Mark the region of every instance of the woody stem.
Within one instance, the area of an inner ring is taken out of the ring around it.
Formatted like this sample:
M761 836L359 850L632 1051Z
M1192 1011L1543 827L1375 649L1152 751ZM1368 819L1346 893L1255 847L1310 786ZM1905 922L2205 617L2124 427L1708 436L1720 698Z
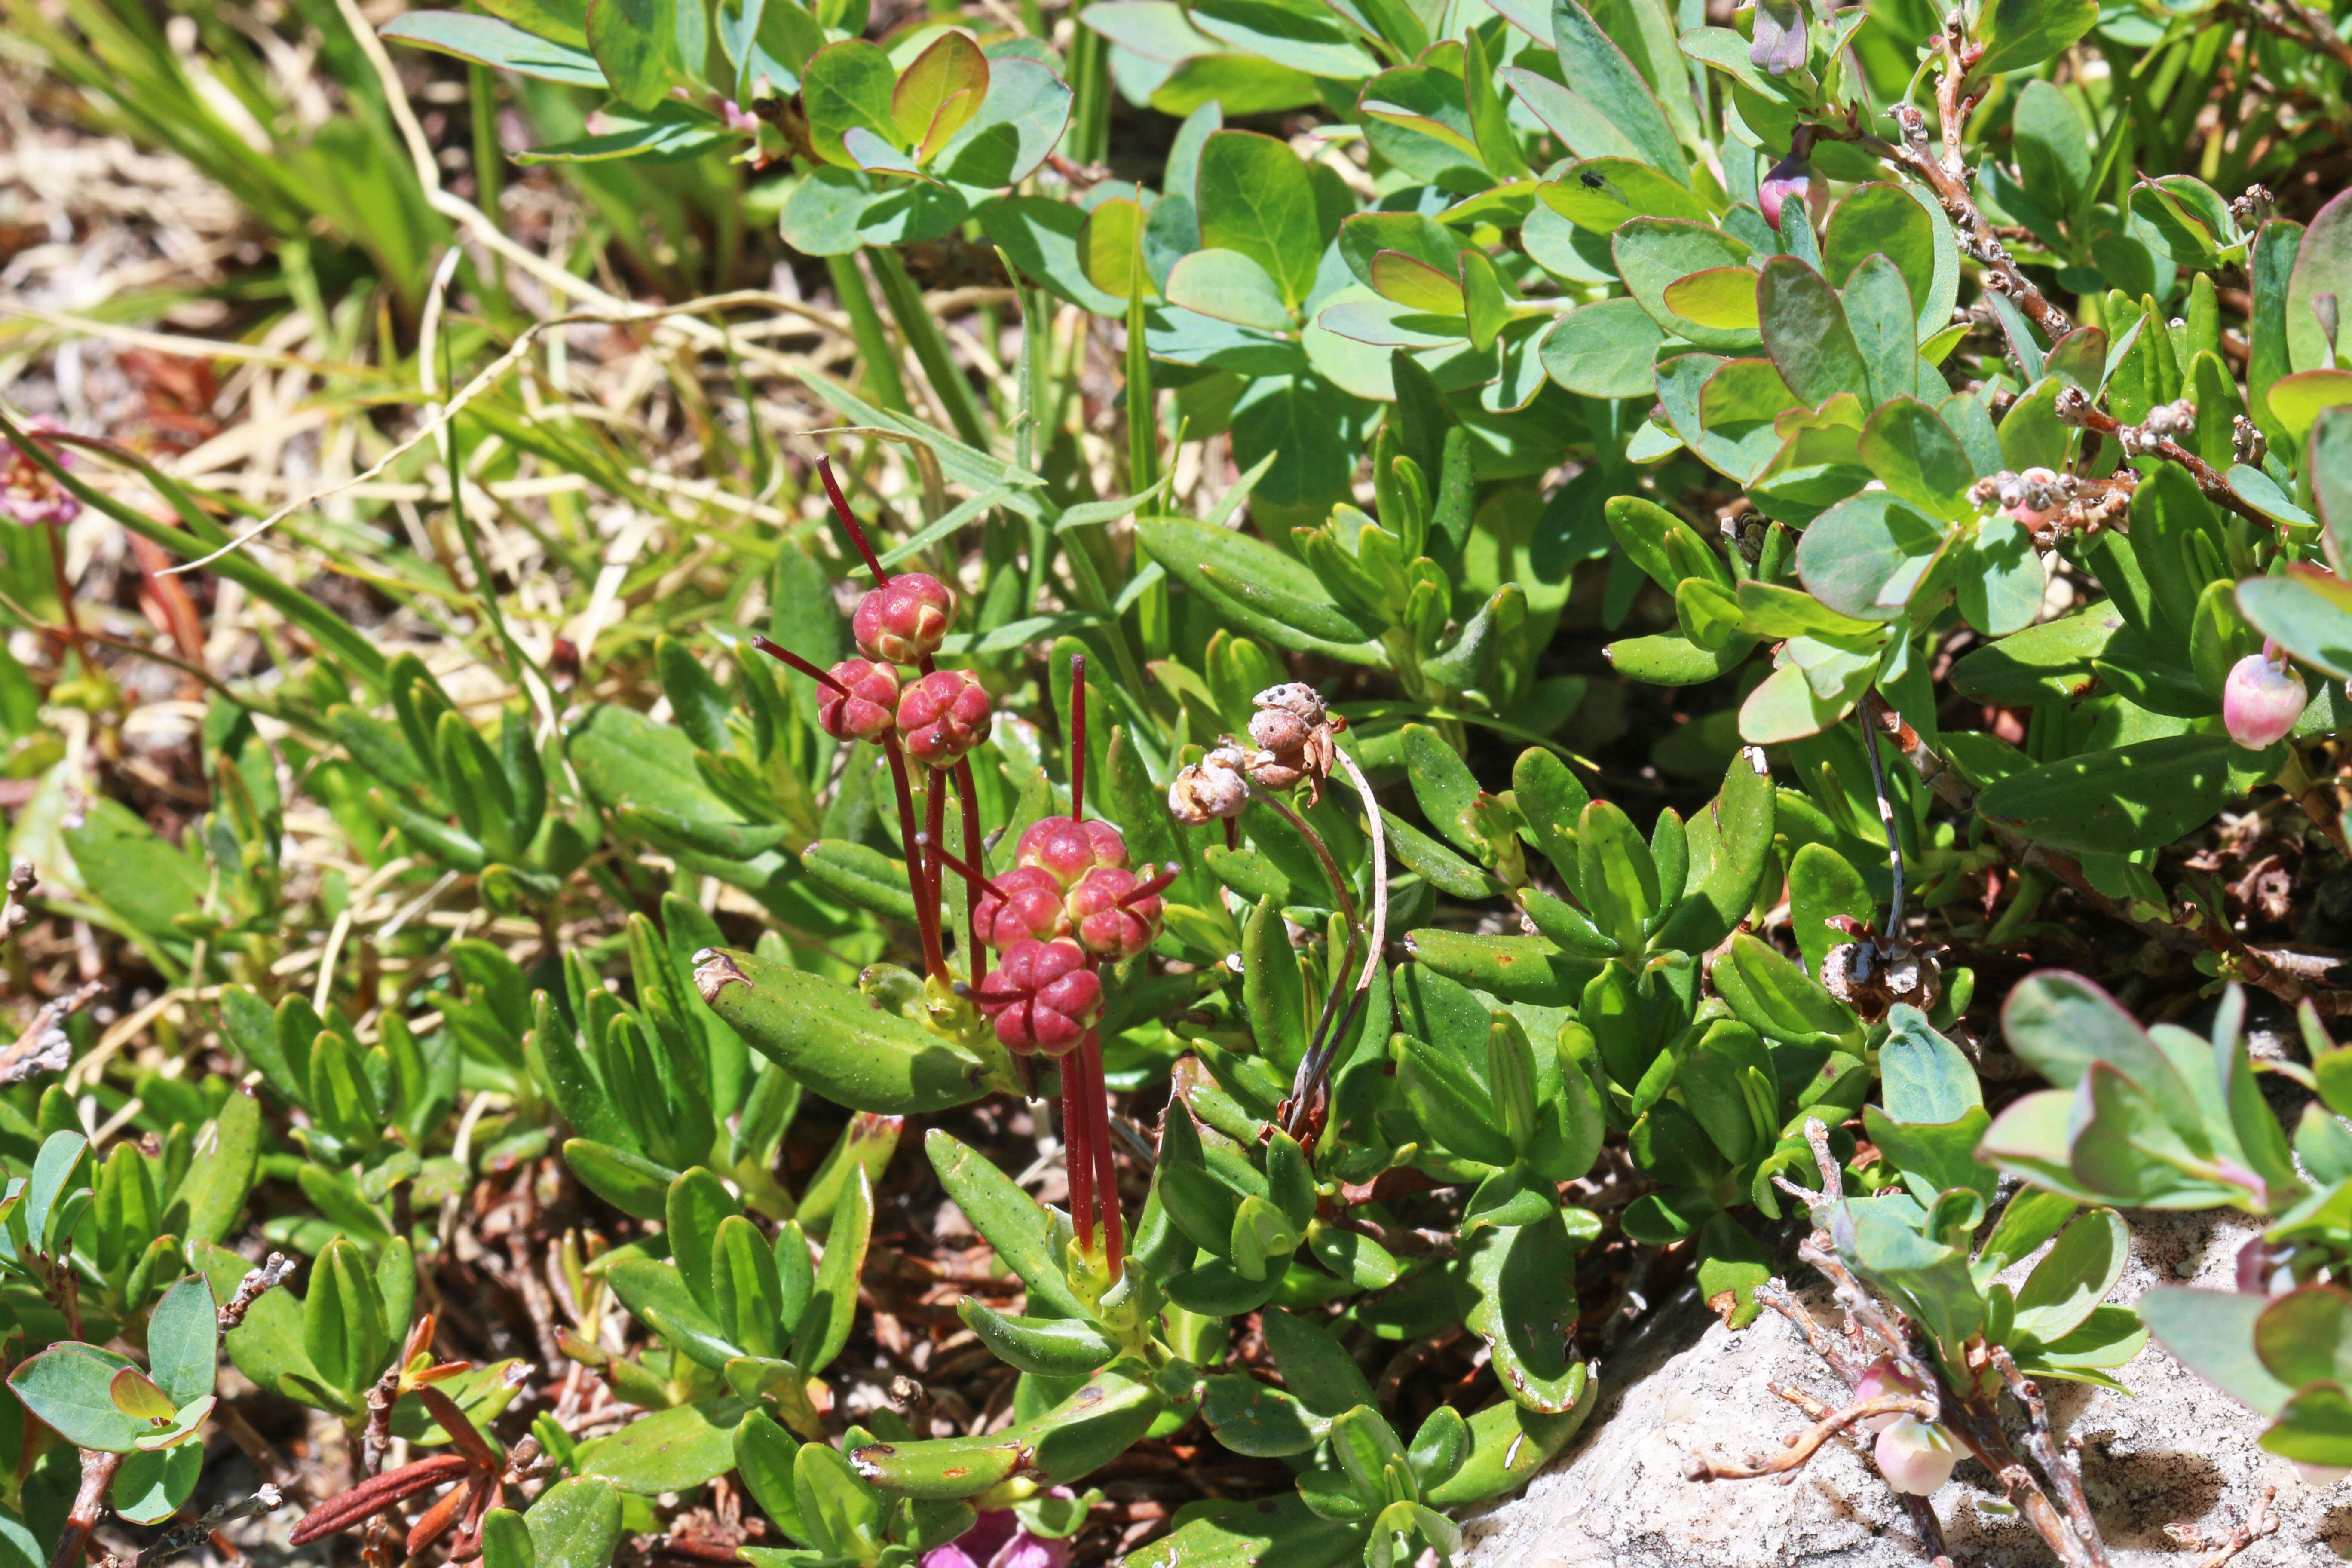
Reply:
M929 770L925 783L925 812L924 893L919 896L929 911L936 945L941 942L944 910L942 900L944 868L940 856L943 847L946 774L937 770Z
M924 857L914 814L910 784L905 760L895 732L887 731L879 738L892 772L903 844L907 852L909 886L923 946L927 974L945 984L947 977L936 920L936 903L924 898L927 880L923 869Z
M834 511L856 549L874 576L877 587L886 585L890 579L873 550L862 527L856 520L831 468L829 458L819 457L817 467Z

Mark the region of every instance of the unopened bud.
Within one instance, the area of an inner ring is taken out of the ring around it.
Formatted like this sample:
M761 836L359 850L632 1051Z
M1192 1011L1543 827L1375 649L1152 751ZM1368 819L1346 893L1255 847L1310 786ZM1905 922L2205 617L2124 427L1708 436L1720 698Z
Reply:
M853 632L860 648L869 658L897 664L913 664L936 652L952 625L958 605L954 591L936 577L918 572L894 575L888 583L866 594L853 616Z
M980 927L990 946L1004 950L1024 940L1051 941L1068 934L1070 920L1064 902L1064 889L1051 873L1038 867L1019 867L994 879L1002 897L993 891L983 895L976 912Z
M2301 716L2308 700L2307 689L2299 672L2273 652L2245 656L2232 667L2226 679L2222 704L2225 727L2233 742L2251 750L2263 750L2287 736Z
M968 670L936 671L907 686L897 709L897 727L909 756L933 769L947 769L990 737L992 722L992 705L978 677Z
M1907 1415L1902 1416L1879 1435L1873 1455L1883 1476L1895 1491L1925 1497L1940 1489L1949 1479L1958 1457L1950 1438L1941 1426Z
M821 685L817 692L820 726L835 740L872 742L892 728L900 695L898 674L892 665L856 658L840 661L828 672L840 688Z
M1125 868L1129 858L1127 846L1118 827L1098 819L1076 820L1066 816L1042 818L1024 832L1016 847L1015 860L1019 866L1041 868L1051 875L1064 892L1097 867Z
M1170 786L1168 796L1169 809L1177 821L1188 826L1202 826L1214 819L1237 817L1248 804L1249 787L1241 772L1242 759L1240 752L1223 748L1201 763L1181 768Z
M976 1001L989 1018L1001 1043L1014 1053L1061 1057L1074 1049L1100 1015L1103 997L1101 983L1076 945L1067 941L1045 942L1021 941L1006 950Z
M1918 1396L1924 1393L1923 1385L1902 1372L1891 1356L1881 1356L1868 1367L1854 1392L1857 1403L1892 1395ZM1898 1413L1865 1417L1857 1424L1871 1432L1881 1433L1902 1418Z
M1080 945L1099 958L1113 962L1132 957L1147 949L1160 932L1163 914L1162 900L1155 893L1134 896L1144 881L1131 871L1115 868L1098 868L1088 872L1068 894L1066 906Z

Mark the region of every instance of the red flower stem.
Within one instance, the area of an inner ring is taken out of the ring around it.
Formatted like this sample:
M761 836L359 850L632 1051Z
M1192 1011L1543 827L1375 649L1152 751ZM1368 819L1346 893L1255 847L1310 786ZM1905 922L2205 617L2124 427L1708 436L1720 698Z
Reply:
M909 885L923 945L927 974L944 984L948 979L936 923L936 904L923 896L928 880L923 870L923 855L913 809L911 790L905 760L895 731L886 731L879 737L893 774L903 845L908 856Z
M934 932L935 944L943 943L944 906L941 900L944 870L940 857L943 850L945 795L948 780L945 772L929 768L925 786L925 830L923 859L927 905Z
M1101 1047L1097 1033L1089 1028L1076 1054L1084 1058L1085 1093L1087 1110L1093 1120L1091 1142L1096 1173L1095 1187L1104 1232L1105 1250L1109 1277L1116 1281L1121 1271L1123 1247L1122 1219L1116 1181L1116 1169L1109 1131L1108 1097Z
M943 860L947 868L965 879L976 901L982 892L1002 899L1005 894L992 879L980 873L966 860L945 849L942 845L935 845L928 843L928 834L919 836L926 840L927 849ZM972 984L979 984L979 977L973 977Z
M886 585L890 579L872 548L863 529L856 518L832 469L828 458L819 457L817 467L835 513L875 578L877 586Z
M982 870L982 834L973 774L967 759L960 757L955 763L954 781L959 801L966 864L959 868L967 881L967 919L970 947L967 963L971 983L977 985L985 979L988 969L987 951L978 914L982 887L995 890Z
M846 697L851 695L847 687L829 673L763 636L754 635L751 641L755 648L782 662L803 675Z
M1074 821L1082 820L1086 760L1086 661L1083 654L1072 657L1071 713L1069 729L1070 749L1071 817Z
M1224 834L1227 847L1231 850L1238 850L1240 844L1240 837L1237 818L1229 816L1223 819Z
M69 575L66 553L65 528L63 524L46 525L42 531L47 534L60 615L73 650L87 658L76 606L73 584Z
M1094 1160L1091 1149L1091 1121L1085 1110L1084 1044L1059 1060L1066 1169L1072 1218L1081 1251L1091 1251L1094 1230Z
M1164 890L1183 874L1181 866L1171 861L1164 869L1123 895L1116 901L1118 906L1123 907L1141 899L1155 895Z

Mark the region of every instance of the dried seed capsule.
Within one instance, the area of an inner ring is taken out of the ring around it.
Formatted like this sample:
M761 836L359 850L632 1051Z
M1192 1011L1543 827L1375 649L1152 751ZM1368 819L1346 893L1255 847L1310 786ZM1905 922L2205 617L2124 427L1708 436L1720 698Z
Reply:
M1103 994L1099 977L1086 965L1086 955L1072 942L1024 940L1008 948L975 1000L992 1024L999 1039L1012 1052L1061 1057L1075 1048L1101 1013Z
M1248 804L1249 789L1242 772L1244 758L1238 748L1222 747L1210 752L1202 763L1181 769L1170 786L1168 800L1171 815L1186 826L1202 826L1213 819L1237 817Z
M1002 899L995 892L984 893L977 909L977 918L987 944L1001 951L1024 940L1051 941L1069 934L1069 920L1061 886L1049 871L1034 867L1019 867L994 879Z
M1099 819L1078 821L1066 816L1042 818L1024 832L1016 847L1016 864L1047 870L1065 891L1097 867L1125 868L1129 858L1127 845L1118 828Z
M907 686L898 704L897 726L910 758L936 769L947 769L991 736L992 705L978 677L968 670L935 671Z
M869 658L900 664L912 664L936 652L953 622L958 603L954 591L936 577L919 573L904 573L865 595L853 616L853 632L860 648Z
M819 721L825 732L839 741L874 741L893 727L900 689L898 673L893 666L854 658L835 664L828 673L840 687L822 686L818 689Z
M1145 884L1132 871L1103 866L1088 872L1068 894L1066 907L1080 945L1101 959L1115 961L1132 957L1147 949L1160 932L1163 912L1162 900L1157 893L1136 894Z

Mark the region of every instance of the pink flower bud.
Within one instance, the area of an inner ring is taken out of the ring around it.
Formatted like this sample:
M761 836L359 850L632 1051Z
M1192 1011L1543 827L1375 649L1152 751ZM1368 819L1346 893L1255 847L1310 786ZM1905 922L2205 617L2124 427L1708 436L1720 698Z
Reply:
M1935 1492L1948 1480L1958 1456L1945 1429L1912 1415L1904 1415L1878 1436L1874 1456L1883 1476L1896 1491L1923 1496Z
M0 514L24 526L62 525L69 523L79 514L82 503L13 440L0 441ZM37 421L26 434L62 467L72 467L72 454L55 442L39 440L44 423Z
M905 573L892 577L887 584L865 595L853 616L853 632L860 648L870 659L909 665L936 652L953 622L958 603L954 591L935 577L920 573Z
M1792 154L1775 164L1759 184L1759 203L1763 215L1776 231L1781 228L1784 205L1789 200L1795 200L1802 215L1810 195L1811 177L1808 162Z
M2267 649L2265 654L2248 655L2234 665L2226 679L2222 705L2225 727L2232 742L2253 751L2266 748L2288 735L2300 717L2307 701L2307 689L2300 673Z
M1024 832L1015 849L1017 865L1039 868L1050 873L1066 891L1096 867L1125 868L1129 858L1127 847L1118 828L1096 818L1078 822L1067 816L1052 816L1039 820Z
M1099 977L1087 965L1086 955L1072 942L1022 940L1007 949L975 1000L992 1024L999 1041L1014 1053L1061 1057L1073 1050L1100 1015L1103 996Z
M1155 893L1133 896L1144 882L1132 872L1119 868L1099 867L1087 872L1067 897L1066 907L1081 946L1102 959L1115 961L1132 957L1147 949L1160 932L1163 913L1162 900Z
M818 691L819 722L825 732L839 741L873 741L892 728L900 694L898 677L894 667L853 658L835 664L829 673L847 692L822 685Z
M991 736L992 718L992 703L978 677L968 670L936 671L907 686L897 709L897 727L909 756L934 769L947 769Z
M978 922L989 945L1002 950L1024 940L1051 941L1068 934L1070 919L1065 908L1063 888L1049 871L1034 867L1020 867L994 879L1003 897L984 893L977 910Z
M1890 1395L1917 1396L1924 1392L1922 1385L1901 1372L1891 1357L1882 1356L1869 1366L1855 1390L1856 1402L1861 1402ZM1874 1433L1883 1432L1903 1417L1895 1414L1864 1417L1858 1425Z

